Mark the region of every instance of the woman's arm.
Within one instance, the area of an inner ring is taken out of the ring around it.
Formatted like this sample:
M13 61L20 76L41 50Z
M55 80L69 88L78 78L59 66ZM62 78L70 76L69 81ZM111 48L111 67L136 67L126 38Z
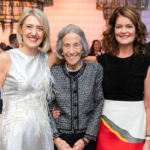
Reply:
M5 79L7 75L7 74L9 71L11 67L11 62L9 54L5 52L1 52L3 53L0 53L0 89L1 91L2 86L5 81Z
M65 60L62 60L57 57L56 53L50 52L51 53L47 53L48 57L49 67L50 69L53 65L57 65L60 64L65 63ZM94 56L89 56L85 58L82 60L86 63L97 63L96 57Z
M96 56L88 56L82 60L85 62L86 63L97 63Z
M150 137L150 68L149 66L146 78L144 84L144 102L146 114L146 135L149 135ZM144 145L143 150L149 150L150 148L150 141L149 140L145 140L145 144Z
M48 57L49 67L50 68L54 65L56 65L60 64L65 63L65 60L62 60L57 57L56 53L50 52L51 53L47 53Z

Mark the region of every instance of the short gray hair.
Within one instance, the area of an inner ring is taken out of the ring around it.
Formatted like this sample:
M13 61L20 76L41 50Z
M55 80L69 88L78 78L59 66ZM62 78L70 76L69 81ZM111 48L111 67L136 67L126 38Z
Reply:
M83 53L81 58L83 58L87 56L88 56L90 49L89 51L89 46L85 37L85 35L83 31L77 26L73 24L71 24L67 26L62 29L58 34L58 38L57 42L56 49L57 56L61 59L65 59L63 55L62 54L62 49L63 43L62 38L63 40L64 36L70 33L74 33L78 34L81 38L82 49Z
M24 11L22 15L20 16L18 24L19 24L17 30L17 39L19 44L23 44L23 41L22 36L20 32L20 29L22 29L22 27L26 18L29 16L35 16L41 24L43 28L44 32L44 37L43 41L41 45L38 46L41 47L41 51L46 52L50 49L50 32L49 23L46 16L45 15L40 9L34 8L29 8L25 11Z

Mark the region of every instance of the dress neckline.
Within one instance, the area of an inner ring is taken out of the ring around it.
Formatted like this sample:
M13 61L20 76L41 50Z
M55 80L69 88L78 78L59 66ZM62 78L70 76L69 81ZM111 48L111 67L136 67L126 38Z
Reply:
M39 53L39 49L36 55L34 56L30 56L24 53L17 48L16 49L20 54L25 56L26 57L30 58L34 58L38 56L40 52Z
M133 54L127 57L123 58L115 56L117 59L124 60L131 58L134 56L134 52Z

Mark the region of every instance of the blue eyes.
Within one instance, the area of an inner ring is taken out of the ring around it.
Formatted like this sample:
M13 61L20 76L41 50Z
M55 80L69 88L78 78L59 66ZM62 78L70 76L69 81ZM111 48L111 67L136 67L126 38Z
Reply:
M40 27L37 28L38 31L42 31L44 29ZM33 27L29 25L26 27L30 29Z

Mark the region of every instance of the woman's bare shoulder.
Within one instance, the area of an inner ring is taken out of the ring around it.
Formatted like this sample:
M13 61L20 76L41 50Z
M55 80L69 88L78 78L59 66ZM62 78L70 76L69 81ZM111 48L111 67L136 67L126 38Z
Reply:
M3 52L1 53L0 54L0 62L2 63L11 62L10 56L7 52ZM6 63L6 65L7 65L7 64Z
M8 71L11 65L11 61L10 56L7 52L4 52L0 53L0 68L1 70L5 70Z

